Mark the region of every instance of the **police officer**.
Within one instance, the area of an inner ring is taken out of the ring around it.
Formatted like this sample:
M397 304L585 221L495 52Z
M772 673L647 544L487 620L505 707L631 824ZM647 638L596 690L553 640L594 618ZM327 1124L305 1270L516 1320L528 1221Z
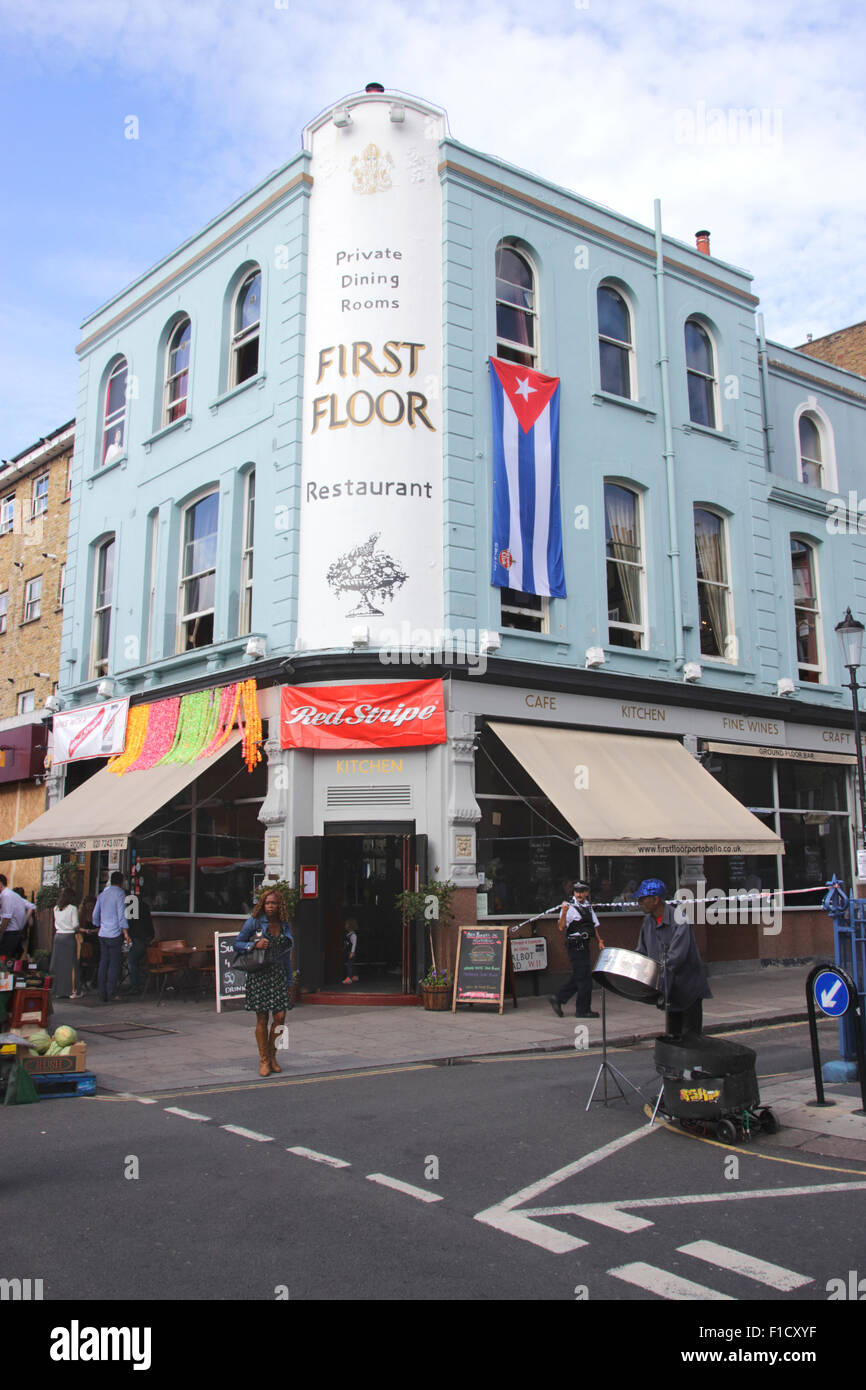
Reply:
M565 932L567 948L572 971L571 977L565 986L551 996L549 1001L557 1016L563 1017L562 1006L576 993L576 1017L597 1018L598 1013L590 1009L592 985L590 944L596 938L600 949L604 949L604 944L597 932L600 923L589 901L589 885L581 881L574 881L572 898L562 904L558 925L559 930Z
M713 996L691 927L682 908L666 902L666 886L660 879L652 878L643 881L636 890L636 896L644 915L636 951L659 962L663 968L662 988L665 996L658 1006L666 1008L669 1036L702 1032L702 1000Z

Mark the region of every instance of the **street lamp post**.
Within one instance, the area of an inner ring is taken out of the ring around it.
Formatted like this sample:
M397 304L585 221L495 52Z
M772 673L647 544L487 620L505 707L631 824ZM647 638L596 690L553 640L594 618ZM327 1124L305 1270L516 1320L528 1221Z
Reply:
M856 620L848 607L844 618L835 628L842 650L843 663L849 673L852 697L860 814L858 849L857 878L866 877L866 873L861 873L861 869L866 869L861 854L866 858L866 785L861 737L861 722L859 704L859 687L856 677L857 668L861 665L862 647L865 629L863 624Z

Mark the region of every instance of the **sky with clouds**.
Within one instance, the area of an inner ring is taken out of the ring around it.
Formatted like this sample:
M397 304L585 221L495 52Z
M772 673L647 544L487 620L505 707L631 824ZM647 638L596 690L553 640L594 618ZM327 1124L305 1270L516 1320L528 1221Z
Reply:
M74 350L83 318L299 151L302 127L327 105L374 79L447 108L452 136L651 226L654 198L661 198L665 232L691 244L696 228L711 229L713 254L753 273L769 338L792 345L866 318L866 49L858 0L827 0L819 6L788 0L725 0L724 6L693 0L476 0L372 0L368 6L314 6L303 0L19 0L0 0L0 113L4 130L0 366L0 456L8 459L75 415L77 366ZM138 140L126 139L130 115L138 120Z

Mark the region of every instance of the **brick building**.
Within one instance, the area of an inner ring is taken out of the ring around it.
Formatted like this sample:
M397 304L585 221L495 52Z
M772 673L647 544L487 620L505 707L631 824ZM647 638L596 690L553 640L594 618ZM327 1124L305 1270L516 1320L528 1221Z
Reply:
M861 376L866 376L866 321L815 339L811 338L796 350Z
M46 796L44 780L48 729L45 704L57 689L64 596L71 471L74 446L74 421L70 421L0 466L0 718L0 841L10 840L45 808ZM34 893L42 881L43 861L36 859L0 861L0 870L14 883Z

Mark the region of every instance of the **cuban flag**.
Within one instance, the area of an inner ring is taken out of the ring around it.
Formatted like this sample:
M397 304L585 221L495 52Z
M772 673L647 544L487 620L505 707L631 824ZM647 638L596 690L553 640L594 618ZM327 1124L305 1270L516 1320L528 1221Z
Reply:
M559 477L559 418L560 380L514 363L492 358L489 362L492 401L494 462L493 473L492 585L549 597L566 597L564 571Z

